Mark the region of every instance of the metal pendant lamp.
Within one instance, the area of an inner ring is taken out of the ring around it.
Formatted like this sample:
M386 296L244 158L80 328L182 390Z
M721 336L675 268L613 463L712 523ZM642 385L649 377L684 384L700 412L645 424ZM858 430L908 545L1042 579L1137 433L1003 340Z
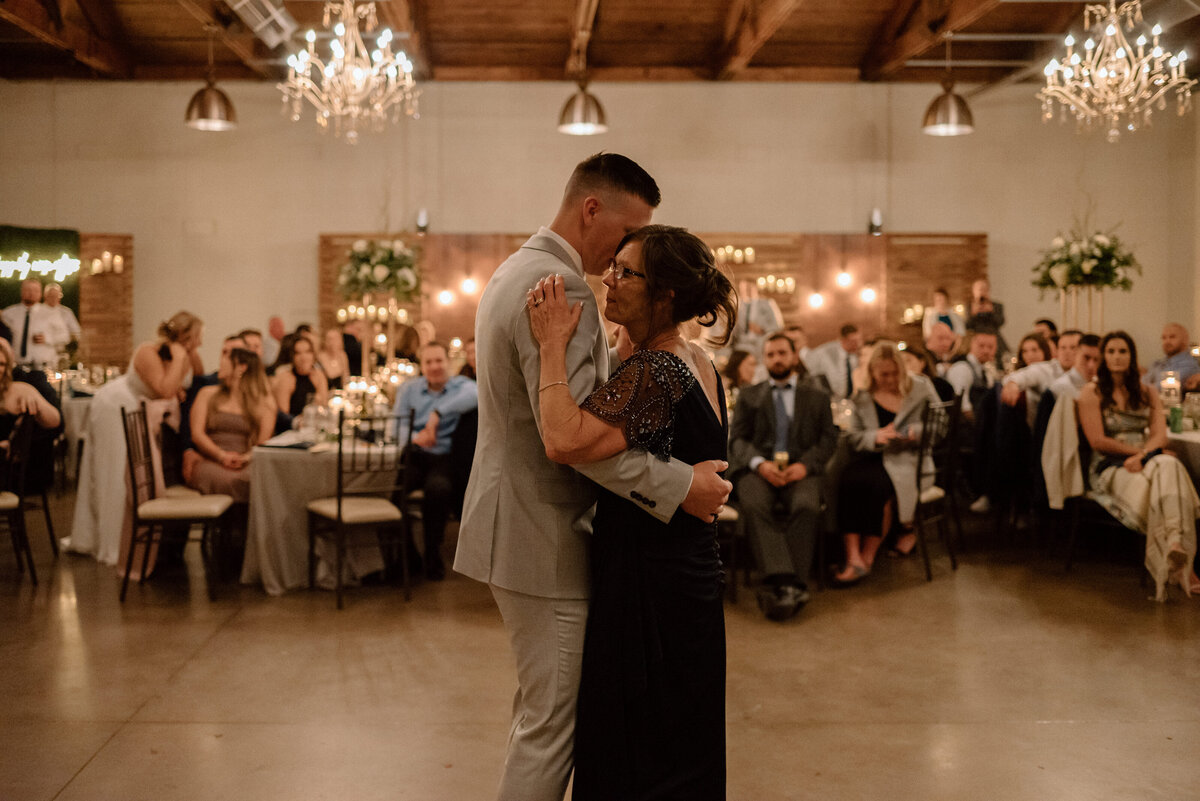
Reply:
M205 86L194 94L189 102L185 115L185 122L189 127L204 131L226 131L237 127L237 117L233 104L225 93L216 87L215 82L213 55L213 36L217 27L207 24L206 29L209 35L208 48L208 68Z
M597 98L587 91L587 81L580 81L576 92L568 99L560 114L558 128L559 132L571 135L591 135L605 133L608 129L604 110Z
M925 112L922 127L923 133L934 136L956 136L969 134L974 131L973 116L965 99L961 96L953 92L954 83L950 73L950 36L946 36L946 76L942 82L943 93L937 96L930 104Z

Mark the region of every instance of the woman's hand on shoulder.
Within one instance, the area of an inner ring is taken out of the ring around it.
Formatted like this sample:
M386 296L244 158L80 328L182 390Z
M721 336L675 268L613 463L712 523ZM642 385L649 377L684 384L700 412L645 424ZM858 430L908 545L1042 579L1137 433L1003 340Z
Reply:
M168 346L171 356L175 359L185 359L189 358L189 353L187 348L179 342L171 342Z
M569 304L566 294L564 277L556 274L542 279L528 292L526 305L530 318L531 331L541 346L561 345L564 349L577 327L581 316L583 303Z

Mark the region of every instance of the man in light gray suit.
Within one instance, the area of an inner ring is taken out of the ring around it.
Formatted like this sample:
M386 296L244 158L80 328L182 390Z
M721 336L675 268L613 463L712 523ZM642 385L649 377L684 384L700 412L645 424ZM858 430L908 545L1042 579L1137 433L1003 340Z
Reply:
M525 311L527 292L544 276L561 273L570 302L583 302L584 310L567 352L569 387L580 402L608 377L609 359L604 327L584 274L603 275L623 235L648 223L661 195L655 182L637 163L617 154L598 154L577 165L551 227L541 229L497 269L481 297L476 325L479 434L460 529L454 570L489 584L510 635L517 666L518 687L499 799L503 801L561 801L571 773L575 712L588 600L588 543L597 491L592 481L638 503L650 514L666 522L679 510L713 521L732 486L717 474L728 465L714 460L691 467L676 460L661 462L645 452L628 451L602 462L570 468L547 460L539 431L539 349Z

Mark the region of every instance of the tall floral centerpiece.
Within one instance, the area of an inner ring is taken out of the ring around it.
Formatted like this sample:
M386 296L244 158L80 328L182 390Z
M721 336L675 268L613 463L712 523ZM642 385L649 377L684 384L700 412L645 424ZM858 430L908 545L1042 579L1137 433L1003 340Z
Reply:
M348 261L340 268L337 280L338 290L346 300L362 300L362 307L351 306L350 310L357 319L368 319L372 330L376 320L387 322L386 347L390 348L394 345L395 323L399 317L407 318L407 311L400 308L400 304L410 305L419 303L421 296L421 275L418 267L419 249L399 239L389 240L360 240L354 242L348 253ZM372 341L364 331L362 375L367 377Z
M1104 289L1128 291L1132 288L1132 273L1141 274L1141 266L1127 247L1115 234L1098 232L1086 236L1073 229L1068 236L1058 235L1051 242L1051 247L1043 252L1041 261L1032 269L1036 276L1031 283L1043 293L1048 290L1057 291L1060 299L1060 321L1065 324L1069 318L1073 327L1079 326L1079 293L1085 291L1087 300L1087 326L1090 330L1103 329ZM1098 297L1099 303L1098 325L1093 329L1093 297ZM1072 306L1071 318L1067 315L1068 297Z

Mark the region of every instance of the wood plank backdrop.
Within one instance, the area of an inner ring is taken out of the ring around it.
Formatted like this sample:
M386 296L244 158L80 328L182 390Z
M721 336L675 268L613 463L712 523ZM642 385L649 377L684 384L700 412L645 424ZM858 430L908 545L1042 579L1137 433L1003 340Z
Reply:
M79 318L81 333L79 360L87 364L100 364L118 366L124 371L130 362L133 344L133 272L135 266L133 236L127 234L80 233L80 301ZM106 252L122 255L124 261L122 273L104 273L95 275L91 273L91 261Z
M903 310L917 303L929 305L934 287L946 286L954 303L969 302L971 282L987 275L987 234L822 234L698 233L714 250L728 245L756 250L754 263L725 264L734 281L755 283L760 275L794 279L795 292L768 294L778 302L787 324L801 323L813 344L833 338L843 323L855 322L868 337L919 338L919 326L903 325ZM528 238L526 234L376 233L338 233L319 236L319 314L321 327L336 325L336 311L347 303L336 290L336 277L355 239L400 239L420 245L424 300L414 314L433 323L439 340L472 337L478 295L496 268ZM461 282L470 276L479 285L475 295L463 295ZM865 303L859 294L865 286L876 290L875 302ZM436 298L443 289L454 293L453 303L442 306ZM839 287L835 277L844 270L853 277L849 287ZM819 308L810 307L808 298L819 292L826 302ZM592 284L602 294L601 284Z

